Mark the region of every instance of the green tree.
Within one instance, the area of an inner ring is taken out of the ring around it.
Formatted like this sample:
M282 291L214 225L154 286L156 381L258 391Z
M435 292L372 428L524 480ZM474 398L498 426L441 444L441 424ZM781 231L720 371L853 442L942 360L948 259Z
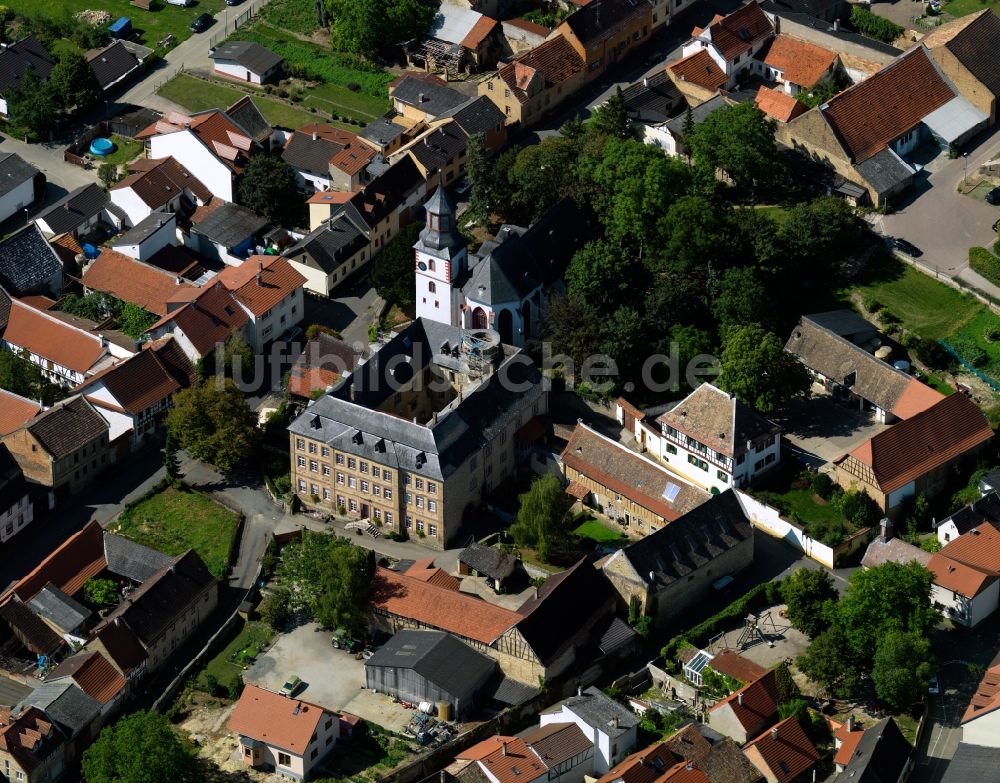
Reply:
M100 164L98 168L98 177L104 186L109 189L120 180L118 164L105 162Z
M925 693L935 668L934 658L929 640L917 634L899 631L891 631L879 640L871 675L878 698L894 710L903 711L920 701Z
M543 562L548 559L551 544L560 541L566 536L565 519L571 503L560 482L555 476L545 475L534 480L527 492L519 495L519 508L516 521L510 528L510 532L518 546L535 548Z
M772 184L782 168L774 136L776 123L768 118L753 102L748 101L733 105L725 106L710 113L684 141L691 150L695 164L706 177L713 177L717 170L725 171L737 185L753 189Z
M825 570L800 568L781 582L781 593L787 605L788 617L793 626L811 638L815 638L829 627L829 618L835 610L834 606L838 596L832 581Z
M281 586L270 591L262 600L258 608L262 620L276 631L284 631L291 617L291 595L289 590Z
M163 461L166 477L169 483L176 485L181 477L179 456L175 438L172 432L168 429L166 434L163 452Z
M539 143L520 149L512 163L506 170L510 189L507 195L509 202L505 215L522 225L533 223L548 209L567 195L573 193L576 186L575 162L579 155L579 143L559 136L545 138Z
M210 463L227 472L252 456L258 432L256 426L257 416L230 378L220 382L211 379L200 384L178 392L167 418L168 431L182 448L196 458Z
M468 157L466 168L467 179L470 185L468 206L466 212L467 218L481 225L487 224L490 216L497 208L496 195L496 185L498 173L495 166L496 156L485 144L486 139L485 134L479 133L470 137L467 145Z
M844 634L855 656L861 661L870 662L881 639L895 631L909 633L926 638L938 620L938 615L931 605L930 592L932 577L930 572L916 561L905 564L891 562L851 574L846 593L837 604L837 615Z
M101 88L90 66L81 54L64 49L46 81L46 89L58 105L67 111L74 109L78 111L84 111L92 107L101 96Z
M820 685L831 695L849 695L861 680L861 671L856 661L846 635L839 625L833 625L813 639L806 651L795 662L802 673Z
M83 587L85 599L93 606L104 607L117 604L118 600L118 586L113 580L93 577L86 580Z
M129 336L136 340L140 340L145 333L157 320L156 316L137 305L130 302L121 302L116 318L119 328Z
M574 113L571 117L564 122L559 128L559 132L562 137L573 140L578 140L585 134L585 125L581 117L578 113Z
M381 297L388 302L405 305L413 303L415 296L414 245L419 237L423 225L415 222L407 225L393 238L373 260L370 278L373 286Z
M698 195L686 195L671 203L664 216L658 223L659 245L662 250L657 254L650 254L643 260L656 271L661 271L665 265L680 273L690 273L704 268L720 258L720 249L727 244L726 223L720 219L720 209L708 199Z
M739 400L763 413L770 413L809 388L810 381L807 371L791 355L784 351L783 343L778 337L756 323L729 328L723 337L720 383L722 387L736 396Z
M227 338L223 347L223 356L225 372L228 376L237 379L245 377L248 369L253 373L255 354L248 342L242 329L234 329Z
M189 746L183 742L164 716L151 711L139 711L103 728L97 740L83 753L82 770L86 783L161 783L166 780L178 783L193 783L196 779L194 768L194 756Z
M886 18L880 16L863 7L855 5L851 9L850 21L852 26L863 35L890 44L903 34L904 28Z
M274 222L287 227L296 227L301 221L303 210L303 203L294 169L279 157L259 155L252 158L240 176L238 183L239 200L241 204Z
M426 32L438 10L439 2L421 2L417 0L326 0L331 17L331 42L339 49L361 55L370 55L383 45L397 45Z
M596 108L590 120L590 127L594 132L622 139L634 138L635 132L631 121L628 115L628 109L623 96L621 88L617 87L616 92L609 97L606 102Z
M801 692L797 684L796 684L786 663L783 662L774 667L775 679L775 685L777 690L779 702L790 702L799 698L802 696Z
M763 323L769 316L773 308L768 288L761 279L757 271L751 267L737 267L726 270L721 279L718 292L712 303L712 311L722 332L730 327L751 323Z
M840 496L839 503L841 511L846 519L856 528L870 527L876 523L881 515L881 510L875 502L863 488L859 490L847 490Z
M59 105L50 92L34 72L29 70L25 72L19 85L7 93L8 116L12 125L24 129L41 137L49 133L56 124L59 114Z
M46 405L50 405L66 397L66 390L50 381L43 375L39 367L29 360L27 351L17 352L0 348L0 388L4 389L32 400L39 400Z
M628 272L627 256L622 247L602 239L587 243L575 253L565 273L568 293L586 302L601 315L609 315L622 305L633 300L634 290Z
M575 363L574 374L577 379L586 358L598 353L601 341L601 333L599 317L594 308L581 297L572 295L568 296L556 296L550 302L543 315L543 331L552 348L553 354L562 354L567 356Z

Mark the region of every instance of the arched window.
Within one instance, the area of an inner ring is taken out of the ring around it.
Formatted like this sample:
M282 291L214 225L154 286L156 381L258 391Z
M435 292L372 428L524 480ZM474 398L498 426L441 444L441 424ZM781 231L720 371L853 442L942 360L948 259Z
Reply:
M473 310L472 319L472 329L484 329L488 328L488 321L486 312L481 307L477 307Z
M428 284L428 291L431 293L436 293L436 285L434 281L430 281Z

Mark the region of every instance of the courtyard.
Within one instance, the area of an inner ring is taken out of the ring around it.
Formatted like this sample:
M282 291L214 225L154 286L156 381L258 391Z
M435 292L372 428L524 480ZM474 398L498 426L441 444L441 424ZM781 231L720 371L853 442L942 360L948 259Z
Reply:
M783 428L783 436L801 462L810 467L818 469L843 455L890 426L879 422L846 403L837 401L827 394L815 394L808 397L795 400L779 414L771 417Z
M401 732L413 717L414 711L395 703L387 695L374 693L365 689L364 662L346 651L332 648L331 633L323 629L316 623L306 623L278 637L268 651L258 656L257 660L244 674L244 681L277 692L292 675L298 676L303 682L296 696L333 711L350 713L393 732Z

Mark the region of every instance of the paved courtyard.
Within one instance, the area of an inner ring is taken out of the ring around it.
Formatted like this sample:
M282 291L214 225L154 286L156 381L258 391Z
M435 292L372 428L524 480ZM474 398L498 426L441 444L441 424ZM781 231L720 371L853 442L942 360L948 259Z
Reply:
M394 731L399 731L408 724L414 712L393 702L389 697L366 690L363 661L344 651L332 648L330 632L322 630L317 623L308 623L278 637L275 643L244 675L245 682L256 684L276 692L288 678L296 674L304 683L297 696L333 711L345 711Z
M842 456L890 425L882 424L844 403L835 401L828 395L814 395L807 398L794 401L790 407L779 416L772 417L784 429L784 437L792 446L794 452L806 463L817 468Z
M776 664L789 659L793 660L805 651L809 644L808 637L792 627L787 619L780 616L780 612L785 606L775 606L768 611L762 612L759 617L759 627L763 635L763 641L759 637L744 649L740 649L738 642L743 631L743 627L736 628L727 632L713 644L713 651L719 651L727 647L737 652L742 656L765 668L770 668Z

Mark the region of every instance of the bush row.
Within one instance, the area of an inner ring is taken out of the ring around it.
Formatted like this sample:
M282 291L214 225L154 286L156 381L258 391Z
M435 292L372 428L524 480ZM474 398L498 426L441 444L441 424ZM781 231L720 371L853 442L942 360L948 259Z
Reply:
M904 32L903 28L890 20L880 16L858 5L853 5L851 13L850 21L857 31L866 36L887 43L892 43Z
M661 653L668 669L672 667L680 651L688 645L700 645L705 643L714 635L732 625L733 620L744 618L748 613L783 602L780 581L769 581L755 586L716 614L686 631L672 638L662 649Z
M969 262L972 269L994 284L1000 285L1000 259L986 248L975 246L969 249Z

